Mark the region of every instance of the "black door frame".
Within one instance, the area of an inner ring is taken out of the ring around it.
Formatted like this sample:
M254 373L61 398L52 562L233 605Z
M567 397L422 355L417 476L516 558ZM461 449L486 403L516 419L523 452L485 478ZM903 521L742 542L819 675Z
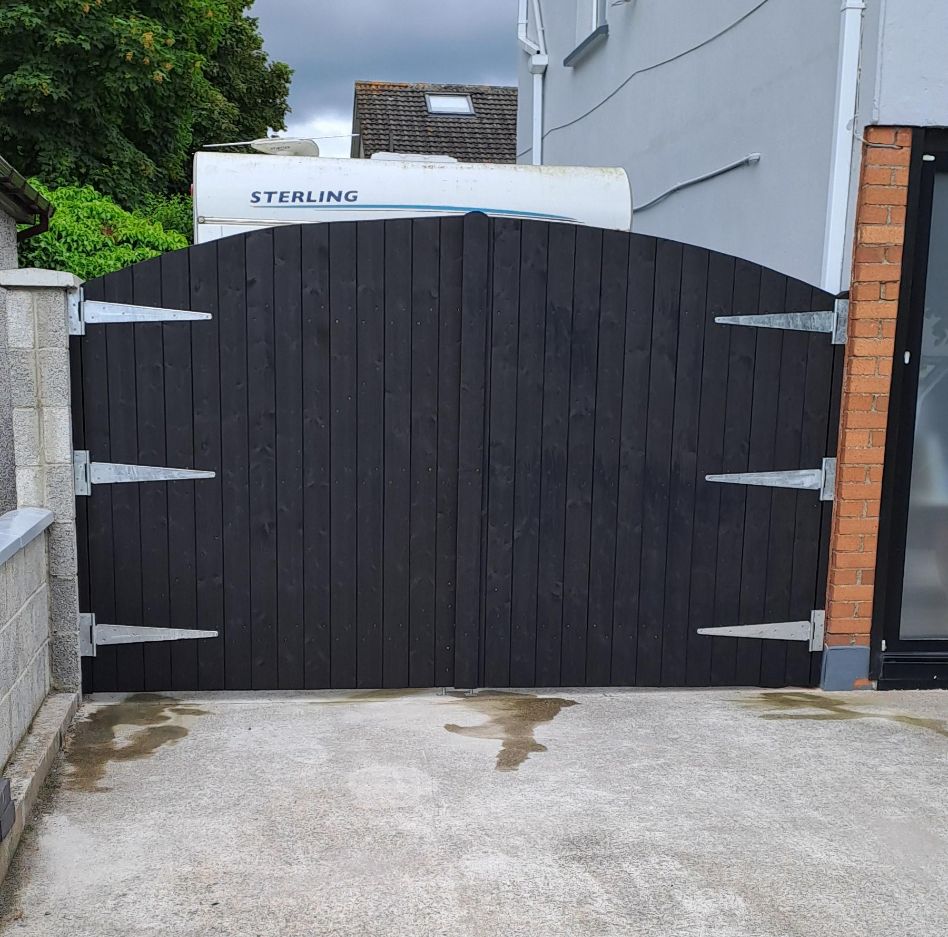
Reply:
M871 676L878 681L879 689L903 689L948 686L948 640L904 640L899 637L918 387L932 214L932 200L935 172L948 172L948 131L917 128L913 133L901 283L888 420L877 559L877 581L873 615Z

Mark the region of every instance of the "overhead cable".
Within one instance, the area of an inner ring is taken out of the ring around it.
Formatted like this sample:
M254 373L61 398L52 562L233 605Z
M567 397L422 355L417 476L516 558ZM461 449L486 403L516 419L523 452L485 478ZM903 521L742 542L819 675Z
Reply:
M571 126L579 122L589 116L609 101L636 77L640 75L676 61L702 48L731 31L749 18L771 0L762 0L741 16L714 34L695 45L661 61L636 69L629 75L612 91L591 108L574 118L562 124L554 126L546 130L543 135L544 140L553 133ZM522 156L530 152L533 147L528 147L517 155Z

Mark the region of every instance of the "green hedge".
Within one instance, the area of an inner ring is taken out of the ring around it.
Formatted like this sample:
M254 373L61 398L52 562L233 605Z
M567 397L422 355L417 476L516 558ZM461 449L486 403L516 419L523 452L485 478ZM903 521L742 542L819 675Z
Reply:
M166 199L155 197L140 211L129 212L90 186L62 186L52 190L31 179L31 184L51 201L56 209L47 232L19 242L20 266L38 267L71 272L85 280L114 271L165 252L188 246L191 223L190 199L182 196Z

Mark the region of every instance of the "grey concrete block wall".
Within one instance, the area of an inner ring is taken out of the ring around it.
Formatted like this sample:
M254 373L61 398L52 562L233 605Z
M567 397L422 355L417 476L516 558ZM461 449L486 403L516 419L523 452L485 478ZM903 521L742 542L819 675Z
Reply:
M51 684L56 690L78 691L81 684L75 526L75 510L68 352L68 298L81 282L70 274L34 269L0 271L0 287L6 288L9 373L15 377L10 392L16 500L17 507L37 506L53 512L54 518L47 537L48 561L46 595L49 639L48 660Z
M0 564L0 766L5 763L25 733L50 688L49 623L49 588L47 580L47 556L45 535L41 529L31 541Z
M17 252L16 225L14 219L0 211L0 269L10 269L18 266Z
M6 291L0 288L0 515L13 509L16 503L15 486L15 467L13 441L11 397L22 379L28 381L28 375L12 372L7 352L6 303ZM17 268L16 225L12 218L0 211L0 269Z

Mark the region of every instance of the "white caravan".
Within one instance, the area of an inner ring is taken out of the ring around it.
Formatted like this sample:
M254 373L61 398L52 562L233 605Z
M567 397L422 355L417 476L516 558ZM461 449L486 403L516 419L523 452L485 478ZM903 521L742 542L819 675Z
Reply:
M629 232L632 219L632 199L628 177L624 169L465 163L440 159L401 157L365 160L199 152L195 155L193 192L195 243L201 243L233 234L279 225L312 222L461 215L476 211L497 217L571 223Z

